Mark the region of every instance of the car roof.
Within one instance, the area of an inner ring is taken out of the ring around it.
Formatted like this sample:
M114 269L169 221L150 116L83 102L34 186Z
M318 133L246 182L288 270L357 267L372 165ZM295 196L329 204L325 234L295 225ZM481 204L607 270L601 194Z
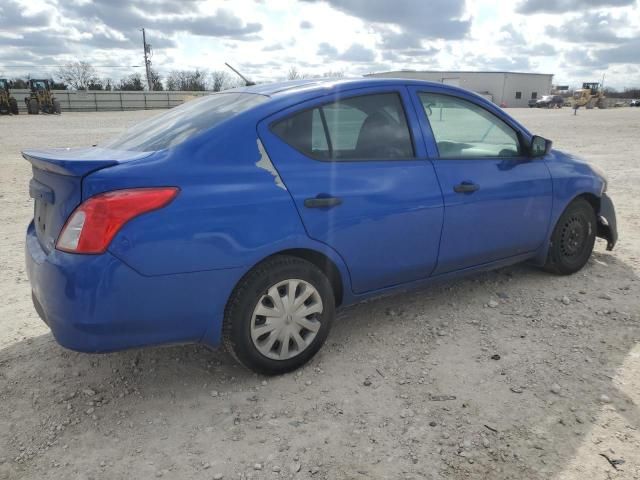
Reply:
M440 93L466 97L475 97L477 103L517 127L520 131L530 137L529 131L524 126L497 107L494 103L478 94L460 87L441 83L414 79L400 78L382 78L360 77L358 78L330 78L304 79L272 83L261 84L231 89L218 93L222 94L235 92L261 95L268 97L269 101L257 105L250 109L257 118L264 118L274 113L299 103L329 94L369 87L400 86L434 87Z
M294 95L301 92L309 93L318 92L323 92L334 89L350 89L390 85L436 85L442 87L443 83L439 83L403 78L318 78L316 79L304 79L262 84L237 88L233 91L259 94L264 95L269 97Z

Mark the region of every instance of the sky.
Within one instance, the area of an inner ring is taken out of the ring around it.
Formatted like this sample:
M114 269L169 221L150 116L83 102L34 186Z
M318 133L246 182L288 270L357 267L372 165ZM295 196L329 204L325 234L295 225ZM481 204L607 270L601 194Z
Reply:
M132 72L144 73L144 69L129 66L143 65L141 27L145 27L153 52L152 65L162 76L175 69L225 70L224 62L228 62L254 81L284 80L292 67L309 77L331 72L343 72L345 76L358 76L368 73L393 70L503 70L554 74L554 84L576 86L587 81L601 81L604 74L605 85L620 89L640 86L640 0L183 0L42 0L35 2L4 0L0 4L0 77L30 76L34 78L55 75L59 65L82 59L95 66L99 76L117 80Z

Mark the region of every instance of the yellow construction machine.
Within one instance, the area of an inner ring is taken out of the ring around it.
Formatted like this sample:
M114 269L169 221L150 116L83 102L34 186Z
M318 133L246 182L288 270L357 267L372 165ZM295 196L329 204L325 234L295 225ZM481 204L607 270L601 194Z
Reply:
M50 81L45 79L29 79L30 96L25 97L25 101L27 108L28 114L37 114L41 112L52 114L61 114L61 109L60 104L51 91Z
M576 109L580 107L584 107L588 109L592 109L595 107L602 109L606 108L605 99L606 98L600 83L583 83L582 88L574 91L573 100L573 108Z
M10 95L9 84L8 80L0 78L0 114L12 114L16 115L19 113L17 100L12 96Z

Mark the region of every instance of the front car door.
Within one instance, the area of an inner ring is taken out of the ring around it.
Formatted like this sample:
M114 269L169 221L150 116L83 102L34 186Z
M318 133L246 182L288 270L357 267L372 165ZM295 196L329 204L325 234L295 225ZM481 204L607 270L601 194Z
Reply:
M431 274L436 264L443 213L441 192L431 163L425 160L425 152L419 125L405 86L382 88L368 88L335 93L296 106L272 116L259 124L258 131L267 152L292 196L309 236L327 244L340 254L349 269L354 293L361 293L425 278Z
M507 117L501 118L496 108L484 103L471 94L467 95L436 87L427 88L411 87L427 143L443 193L445 211L440 252L435 274L441 274L535 252L543 244L548 227L552 203L552 185L550 173L543 158L529 158L523 134Z

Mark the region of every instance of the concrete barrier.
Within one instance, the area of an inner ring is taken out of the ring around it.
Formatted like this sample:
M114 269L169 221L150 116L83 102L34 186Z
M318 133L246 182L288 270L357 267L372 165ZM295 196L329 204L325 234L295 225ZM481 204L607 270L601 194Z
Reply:
M53 90L56 99L60 102L62 111L114 111L160 109L165 109L174 107L193 97L206 95L213 92L201 91L118 91L83 91ZM20 113L28 113L24 99L29 95L29 90L17 89L12 89L11 94L17 99Z

